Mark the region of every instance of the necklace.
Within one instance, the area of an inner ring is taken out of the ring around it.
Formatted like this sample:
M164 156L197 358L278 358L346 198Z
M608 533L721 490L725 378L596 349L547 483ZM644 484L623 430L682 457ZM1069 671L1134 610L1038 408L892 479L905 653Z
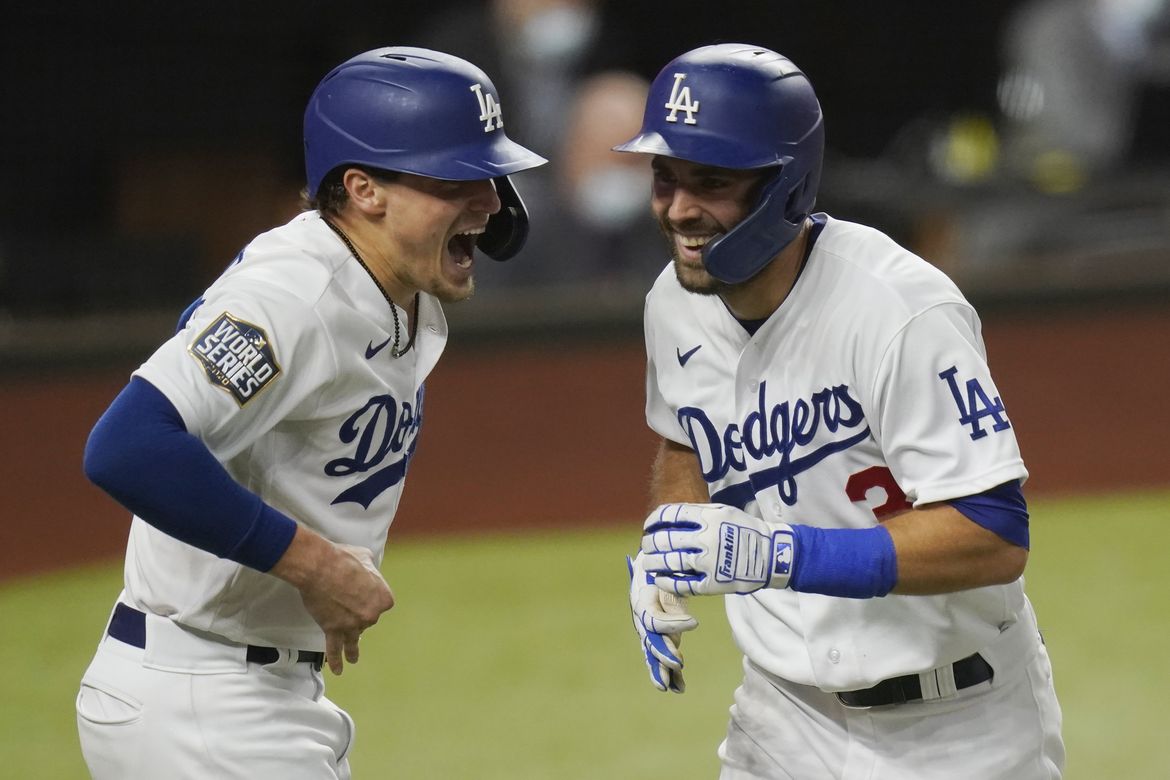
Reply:
M397 358L405 354L413 345L417 331L417 325L419 305L419 294L416 290L413 299L413 307L414 315L410 322L411 326L409 339L405 346L399 349L400 337L400 323L396 305L382 284L367 265L346 234L337 226L325 218L325 223L341 240L358 263L366 272L382 294L389 305L392 314L394 330L390 353L392 357Z

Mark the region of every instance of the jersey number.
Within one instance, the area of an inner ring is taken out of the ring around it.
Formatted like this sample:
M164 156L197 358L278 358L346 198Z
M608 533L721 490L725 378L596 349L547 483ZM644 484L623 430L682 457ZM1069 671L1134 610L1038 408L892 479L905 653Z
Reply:
M886 501L872 510L876 518L880 521L913 507L897 484L888 468L877 466L873 466L851 475L846 485L847 496L854 502L865 501L869 490L873 488L880 488L885 492Z

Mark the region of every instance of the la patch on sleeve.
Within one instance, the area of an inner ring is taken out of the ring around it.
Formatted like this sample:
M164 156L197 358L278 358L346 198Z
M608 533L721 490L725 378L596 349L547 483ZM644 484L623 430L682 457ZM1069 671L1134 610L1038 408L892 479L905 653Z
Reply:
M200 364L212 384L229 392L241 407L253 398L280 374L281 370L275 358L273 347L265 331L256 325L237 318L225 311L195 338L187 349Z

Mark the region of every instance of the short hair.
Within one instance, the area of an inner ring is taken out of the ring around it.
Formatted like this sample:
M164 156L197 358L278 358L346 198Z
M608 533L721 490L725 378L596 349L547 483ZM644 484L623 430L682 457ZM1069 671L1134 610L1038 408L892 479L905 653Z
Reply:
M302 210L317 210L323 216L339 216L350 198L343 183L343 176L348 169L356 169L381 182L391 182L399 176L399 172L386 170L358 164L343 164L332 169L323 179L315 196L310 196L306 186L300 193Z

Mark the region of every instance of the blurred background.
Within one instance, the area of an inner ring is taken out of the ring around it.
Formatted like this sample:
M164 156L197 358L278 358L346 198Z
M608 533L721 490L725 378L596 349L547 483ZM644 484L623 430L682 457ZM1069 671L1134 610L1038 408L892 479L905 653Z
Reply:
M729 3L561 0L405 3L246 3L57 3L27 4L8 12L0 39L4 70L0 212L0 353L6 361L139 354L159 333L146 331L151 313L169 317L213 278L253 235L294 215L303 176L299 128L306 98L326 71L359 51L387 44L422 44L464 56L485 68L500 88L508 132L554 162L516 180L533 211L533 240L521 258L479 272L480 301L454 313L481 326L529 325L541 301L559 322L630 317L665 256L647 213L644 160L607 151L638 128L646 84L669 59L700 43L745 39L788 54L814 80L827 122L828 154L819 207L839 217L872 223L952 274L969 295L982 300L1035 299L1170 289L1170 192L1166 175L1170 162L1170 13L1164 0L990 0L955 18L949 7L911 2ZM76 322L87 323L84 342L69 332Z
M504 265L479 257L475 299L446 309L453 332L447 354L428 383L428 418L389 547L405 542L407 567L471 531L515 556L512 534L602 533L614 556L613 631L626 631L619 540L635 545L655 442L643 423L641 300L668 257L648 211L648 171L642 158L608 151L637 131L648 81L673 57L699 44L744 40L789 55L812 79L824 109L828 145L818 210L878 227L949 274L980 310L993 369L1032 474L1027 490L1041 509L1032 567L1039 573L1028 589L1038 604L1070 592L1073 571L1093 570L1109 583L1095 603L1140 607L1107 647L1050 648L1058 673L1067 668L1064 701L1084 778L1145 746L1149 766L1165 766L1166 750L1149 733L1093 738L1126 721L1096 710L1112 693L1091 687L1100 668L1131 668L1136 697L1170 688L1166 673L1144 675L1142 650L1164 645L1166 569L1137 559L1142 545L1112 548L1108 568L1071 543L1104 544L1091 523L1136 511L1144 533L1170 542L1170 178L1170 0L992 0L963 7L910 0L747 3L554 0L407 3L209 2L198 4L131 1L22 4L6 12L0 31L0 523L0 626L20 625L23 609L90 599L80 638L62 638L60 622L49 621L40 640L50 648L81 648L59 664L60 689L29 688L29 705L54 714L43 741L72 740L70 698L115 592L128 521L125 512L84 480L79 464L87 432L133 371L171 331L180 313L254 235L295 216L303 180L300 127L304 103L324 73L356 53L384 45L426 45L466 57L488 71L499 90L508 133L553 161L513 179L532 212L532 235L522 254ZM593 662L590 644L577 645L573 669ZM618 663L641 686L636 652ZM710 758L724 717L719 710L711 740L698 745ZM555 776L623 776L567 771L561 754ZM553 777L552 765L506 776ZM1160 612L1132 594L1162 594ZM421 677L444 675L413 658Z

